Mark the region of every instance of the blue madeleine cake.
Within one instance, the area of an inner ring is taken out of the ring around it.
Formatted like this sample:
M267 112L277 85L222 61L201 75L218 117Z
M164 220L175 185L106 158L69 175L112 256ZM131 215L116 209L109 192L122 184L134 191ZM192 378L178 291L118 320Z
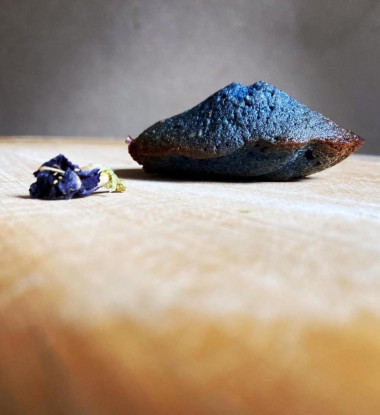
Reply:
M170 174L193 174L205 176L219 176L265 180L289 180L304 177L334 165L346 158L363 144L364 140L354 133L339 126L331 120L307 107L273 85L260 81L248 87L235 82L218 91L196 106L180 114L154 124L139 135L136 139L128 141L130 153L134 160L143 165L145 171Z

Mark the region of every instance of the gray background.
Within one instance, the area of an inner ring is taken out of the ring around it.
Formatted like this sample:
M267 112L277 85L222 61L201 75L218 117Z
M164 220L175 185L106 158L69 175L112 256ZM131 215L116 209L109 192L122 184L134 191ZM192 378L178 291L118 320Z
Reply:
M218 89L235 80L248 85L260 79L272 83L345 127L353 130L368 141L361 152L380 153L379 121L380 75L380 0L322 0L316 1L294 0L165 0L159 1L139 0L0 0L0 135L29 135L134 136L155 121L182 111L196 104Z

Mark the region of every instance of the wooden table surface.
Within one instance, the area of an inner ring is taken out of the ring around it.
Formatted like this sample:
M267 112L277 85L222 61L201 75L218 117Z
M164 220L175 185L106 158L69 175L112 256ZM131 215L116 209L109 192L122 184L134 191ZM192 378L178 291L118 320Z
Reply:
M36 138L4 138L0 140L0 189L0 414L259 414L272 415L380 414L380 157L355 155L340 164L304 180L283 183L176 180L145 174L129 155L123 140ZM124 194L97 193L90 197L66 201L31 200L27 188L34 180L32 174L43 162L61 152L81 166L95 161L112 167L125 179L127 190Z

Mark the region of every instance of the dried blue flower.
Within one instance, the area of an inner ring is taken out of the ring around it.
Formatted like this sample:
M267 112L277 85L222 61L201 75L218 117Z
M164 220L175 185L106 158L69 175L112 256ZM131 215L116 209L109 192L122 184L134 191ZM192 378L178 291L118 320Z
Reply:
M110 191L122 192L126 190L124 184L112 170L101 166L89 166L81 169L78 165L71 163L64 155L60 154L59 155L41 165L39 169L33 174L38 180L31 185L29 191L32 198L49 199L70 199L73 197L80 197L89 195L103 186Z

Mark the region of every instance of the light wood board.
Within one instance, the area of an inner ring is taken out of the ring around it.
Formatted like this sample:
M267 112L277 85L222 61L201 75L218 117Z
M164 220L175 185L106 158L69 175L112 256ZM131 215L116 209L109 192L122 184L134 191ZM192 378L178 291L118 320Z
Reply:
M0 413L32 414L254 414L277 415L380 414L380 157L354 155L337 166L303 180L283 183L176 180L148 175L131 159L123 140L36 138L0 139ZM31 200L27 188L34 180L32 173L40 164L61 152L81 166L93 162L108 165L125 178L127 190L124 194L98 193L90 197L66 201Z

